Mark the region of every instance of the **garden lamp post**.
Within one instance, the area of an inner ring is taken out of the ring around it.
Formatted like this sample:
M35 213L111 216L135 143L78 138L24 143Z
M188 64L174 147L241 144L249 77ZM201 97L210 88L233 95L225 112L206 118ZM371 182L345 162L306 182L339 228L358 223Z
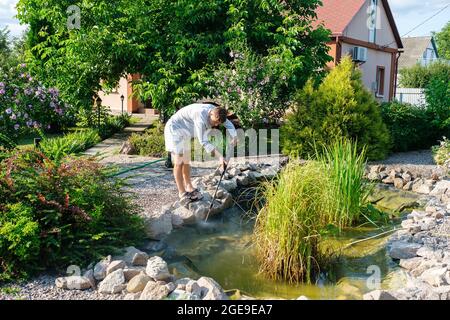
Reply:
M99 96L96 100L97 109L98 125L100 128L100 109L102 101L100 97Z
M121 101L122 113L123 116L124 109L123 111L124 105L124 96L123 93L120 97Z

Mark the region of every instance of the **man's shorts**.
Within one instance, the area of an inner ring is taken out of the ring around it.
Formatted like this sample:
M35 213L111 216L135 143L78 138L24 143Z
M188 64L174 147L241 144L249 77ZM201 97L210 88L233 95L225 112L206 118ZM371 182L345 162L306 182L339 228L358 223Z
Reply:
M190 156L191 150L191 136L182 135L178 134L172 130L170 123L165 126L164 132L165 144L166 151L174 153L180 155Z

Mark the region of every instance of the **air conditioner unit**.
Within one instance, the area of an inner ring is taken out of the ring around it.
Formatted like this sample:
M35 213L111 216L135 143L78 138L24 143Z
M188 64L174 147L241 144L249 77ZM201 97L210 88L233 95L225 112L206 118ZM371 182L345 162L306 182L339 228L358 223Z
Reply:
M367 60L367 48L363 47L354 47L353 50L353 55L352 57L353 61L358 62L366 62Z

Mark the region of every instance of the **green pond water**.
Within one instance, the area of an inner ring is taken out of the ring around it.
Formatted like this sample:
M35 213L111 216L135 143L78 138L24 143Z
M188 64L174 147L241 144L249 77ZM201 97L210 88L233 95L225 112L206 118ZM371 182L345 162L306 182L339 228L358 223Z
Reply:
M254 221L243 218L242 211L235 206L216 217L210 218L209 223L183 227L173 231L164 241L167 246L160 254L169 264L171 271L179 277L190 277L195 279L202 275L211 277L218 281L222 287L237 296L241 294L261 299L268 298L272 299L277 298L290 299L304 295L311 299L361 299L363 294L372 290L367 285L367 280L374 273L369 267L374 265L378 267L381 275L381 288L392 287L398 279L399 268L387 255L386 244L391 233L352 245L341 251L340 259L313 285L299 284L295 285L280 281L271 281L258 272L258 264L255 258L251 237ZM414 194L406 192L376 188L371 197L371 201L377 201L377 208L392 212L403 206L410 206L418 198ZM375 235L392 228L393 225L380 229L370 224L346 230L339 237L329 238L325 243L332 248L341 248L349 243Z

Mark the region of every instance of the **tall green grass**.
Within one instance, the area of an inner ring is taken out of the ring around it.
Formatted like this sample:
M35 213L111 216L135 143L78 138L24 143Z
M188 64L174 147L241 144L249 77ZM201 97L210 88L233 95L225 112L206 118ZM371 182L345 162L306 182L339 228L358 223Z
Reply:
M335 225L341 229L352 225L361 218L361 209L366 203L371 188L363 182L366 162L366 148L364 147L360 153L357 149L357 144L347 139L339 139L329 146L323 146L321 152L316 149L316 158L322 165L324 170L329 176L331 185L328 187L332 200L331 204L333 208L327 211L331 214L323 217L326 223L330 223Z
M350 226L360 219L361 210L365 203L369 190L364 184L363 179L365 160L364 152L358 153L355 144L347 140L340 140L328 147L323 147L316 155L317 159L309 161L303 165L296 163L289 164L279 176L278 181L266 183L263 187L266 204L257 217L254 232L254 236L261 272L273 279L282 279L291 282L313 282L321 269L326 266L331 258L329 253L319 250L319 243L331 224L341 229Z
M257 217L254 233L254 238L257 248L257 252L260 263L260 271L274 279L283 279L293 282L312 282L315 277L324 258L318 250L318 246L322 224L321 216L329 214L325 212L330 208L329 199L323 197L329 184L328 179L318 162L310 162L303 166L296 164L289 164L284 170L276 183L266 183L264 194L266 201L266 205Z

